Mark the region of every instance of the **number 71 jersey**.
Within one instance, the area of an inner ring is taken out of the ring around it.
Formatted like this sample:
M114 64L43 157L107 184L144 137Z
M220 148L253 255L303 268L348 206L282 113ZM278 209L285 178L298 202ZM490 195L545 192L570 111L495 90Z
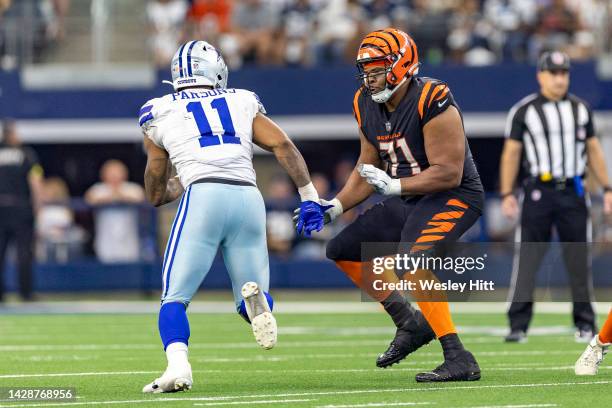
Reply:
M144 133L155 144L168 152L172 164L176 167L181 183L186 187L195 181L204 178L219 178L256 184L256 177L252 162L253 152L253 120L258 112L265 113L265 109L256 94L247 90L237 89L191 89L170 94L150 100L142 106L139 115L139 123Z

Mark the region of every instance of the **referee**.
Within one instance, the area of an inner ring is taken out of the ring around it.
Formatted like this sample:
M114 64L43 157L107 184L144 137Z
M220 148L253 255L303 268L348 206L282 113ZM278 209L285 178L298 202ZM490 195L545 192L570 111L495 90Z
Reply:
M522 197L520 224L516 239L523 243L550 242L552 226L556 228L560 241L564 243L584 243L563 245L563 259L569 274L573 300L573 319L576 330L576 341L588 342L595 331L595 315L590 301L592 297L592 284L589 255L585 243L590 241L589 197L584 193L583 180L588 165L597 180L604 188L604 211L608 214L612 212L612 194L601 144L595 136L592 111L584 101L568 92L570 61L565 53L555 51L543 53L539 60L537 78L541 91L525 97L510 109L505 133L506 139L501 159L500 191L502 199L502 211L506 217L516 219L519 213L519 203L513 192L524 147L524 163L527 176ZM540 245L522 245L513 269L512 286L509 298L512 302L509 310L510 334L504 339L508 342L524 342L533 312L533 294L537 272L545 253Z
M19 279L19 291L23 300L32 300L33 229L34 225L33 197L38 197L42 180L42 169L33 150L22 146L17 136L14 122L6 119L2 124L2 134L0 134L0 302L4 299L3 274L5 262L5 257L8 244L13 241L16 247Z

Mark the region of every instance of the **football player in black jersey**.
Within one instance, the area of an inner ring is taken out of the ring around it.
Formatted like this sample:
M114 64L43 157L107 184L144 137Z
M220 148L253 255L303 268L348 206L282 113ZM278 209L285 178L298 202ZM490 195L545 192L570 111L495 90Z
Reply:
M444 350L444 362L432 371L417 374L416 381L423 382L479 380L480 369L472 354L464 348L458 336L446 301L417 301L420 311L413 308L399 291L372 292L362 273L361 242L415 243L409 251L413 254L430 250L436 242L454 242L480 218L484 198L482 186L464 132L461 113L446 83L439 80L417 76L419 65L416 45L410 36L399 30L391 28L370 33L363 40L358 51L357 64L360 74L361 86L355 95L353 107L360 131L361 152L356 166L346 184L334 199L320 203L329 207L326 212L328 222L362 202L375 192L389 197L360 216L327 244L327 255L359 286L383 305L397 327L396 334L388 349L377 358L377 366L386 367L400 361L410 353L437 337Z

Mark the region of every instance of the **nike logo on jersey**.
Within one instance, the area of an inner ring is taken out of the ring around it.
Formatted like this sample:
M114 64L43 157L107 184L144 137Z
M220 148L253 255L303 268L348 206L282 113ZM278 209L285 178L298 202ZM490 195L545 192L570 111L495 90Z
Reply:
M438 107L441 108L448 100L448 98L443 101L438 103Z

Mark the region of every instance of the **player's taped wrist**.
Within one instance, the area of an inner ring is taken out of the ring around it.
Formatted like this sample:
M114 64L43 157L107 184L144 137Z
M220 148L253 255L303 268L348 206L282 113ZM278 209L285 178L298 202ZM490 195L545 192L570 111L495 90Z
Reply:
M394 195L398 196L402 195L402 192L401 179L391 179L391 181L389 184L388 191L388 195Z
M331 222L339 216L343 214L344 210L342 204L338 198L334 198L328 202L322 202L322 204L331 205L333 206L326 211L326 214L328 214Z
M305 201L311 201L318 202L319 198L318 193L312 182L311 182L306 185L298 188L298 192L300 196L302 202Z

